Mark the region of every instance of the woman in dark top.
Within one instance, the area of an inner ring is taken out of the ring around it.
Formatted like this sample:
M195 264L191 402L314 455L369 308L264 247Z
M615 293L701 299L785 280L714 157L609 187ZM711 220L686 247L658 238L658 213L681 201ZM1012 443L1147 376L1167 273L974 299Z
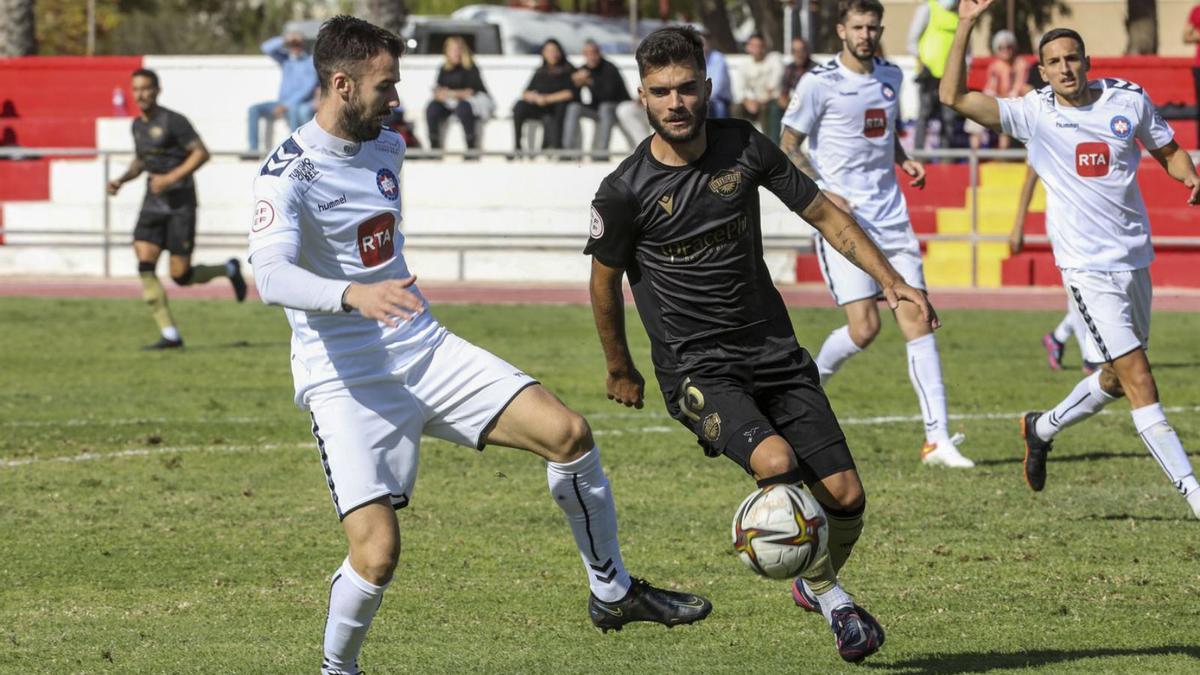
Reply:
M566 59L560 44L557 40L549 39L541 47L542 65L535 71L520 100L515 104L513 112L515 135L515 146L518 151L522 150L522 126L526 120L541 118L543 125L543 148L562 148L563 126L567 105L576 98L576 91L571 78L574 69Z
M476 123L480 116L473 102L481 96L487 96L487 91L478 69L474 63L470 49L461 37L452 36L445 39L444 50L445 61L438 75L433 97L426 109L426 118L431 148L439 150L442 146L441 129L450 115L457 116L464 130L468 149L477 149Z

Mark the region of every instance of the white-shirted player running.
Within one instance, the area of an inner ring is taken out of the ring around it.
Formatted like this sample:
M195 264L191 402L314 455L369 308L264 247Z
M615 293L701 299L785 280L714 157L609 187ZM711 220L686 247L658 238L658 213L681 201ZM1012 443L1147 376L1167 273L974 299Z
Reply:
M800 79L783 119L782 149L796 162L800 144L808 138L809 158L818 183L832 201L855 218L910 286L926 289L920 251L893 165L899 165L917 187L924 186L925 172L922 163L908 158L893 130L899 118L899 95L903 74L897 66L875 56L882 33L883 6L876 0L841 0L837 30L844 47L834 59ZM836 304L844 308L848 323L829 334L815 359L823 385L848 359L869 346L881 330L877 301L883 297L877 283L816 234L815 243L823 276ZM955 447L962 435L950 436L945 390L935 335L914 306L900 305L893 313L906 342L909 375L923 415L926 441L919 456L924 463L964 469L975 465Z
M323 94L315 118L294 133L268 158L254 184L257 207L250 237L250 257L262 299L283 306L293 330L291 361L298 405L309 410L329 490L349 544L349 555L332 577L321 672L357 674L359 650L399 557L399 528L395 512L413 498L420 438L424 434L480 450L488 444L527 449L546 459L551 496L565 513L584 562L591 590L588 608L594 625L608 631L631 621L652 621L672 625L703 620L712 606L699 596L660 590L627 575L622 562L612 495L587 422L529 376L495 356L451 334L431 315L403 257L398 174L405 150L401 136L380 126L397 102L399 39L360 19L342 16L324 23L313 52Z
M992 0L965 0L959 6L959 22L940 91L942 102L983 125L1021 140L1028 148L1028 161L1046 185L1048 235L1074 309L1088 330L1085 359L1102 365L1099 371L1080 382L1066 399L1049 412L1024 414L1021 423L1025 447L1024 476L1034 491L1044 489L1046 461L1054 437L1061 429L1084 420L1121 396L1129 397L1135 430L1199 519L1200 488L1179 438L1165 417L1147 356L1152 290L1148 268L1153 258L1149 221L1136 179L1141 154L1137 141L1177 180L1190 189L1188 204L1200 204L1200 180L1190 158L1173 139L1173 133L1140 86L1120 79L1087 80L1089 64L1081 36L1068 29L1054 29L1043 35L1038 46L1039 68L1048 86L1021 98L999 99L966 89L964 59L970 32Z

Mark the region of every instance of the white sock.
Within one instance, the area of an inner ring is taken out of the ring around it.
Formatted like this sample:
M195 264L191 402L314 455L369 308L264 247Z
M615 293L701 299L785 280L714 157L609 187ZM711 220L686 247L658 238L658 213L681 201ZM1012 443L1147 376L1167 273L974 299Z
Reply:
M816 596L818 600L822 613L831 626L833 622L832 617L832 610L845 606L853 604L853 599L839 584L835 584L828 592Z
M608 480L601 467L599 448L594 448L571 463L547 463L547 475L551 495L564 513L584 562L592 594L605 603L622 599L631 588L631 581L624 567L617 537L617 524L614 501Z
M168 340L175 341L180 341L180 336L179 332L175 326L169 326L160 330L162 337Z
M821 384L824 385L837 371L846 360L863 350L851 339L848 326L843 326L831 332L821 347L816 357L815 362L819 371Z
M343 673L353 675L358 673L357 658L373 618L382 601L386 586L377 586L367 581L354 571L347 558L331 579L329 607L325 631L322 673Z
M1044 441L1049 441L1062 429L1077 423L1095 414L1116 399L1102 390L1100 386L1101 371L1096 371L1078 383L1070 394L1053 409L1039 417L1035 426L1036 435Z
M1072 314L1068 312L1053 331L1053 338L1061 344L1066 342L1074 332L1074 322Z
M925 425L926 441L931 444L949 441L947 405L935 335L929 334L907 342L907 349L910 379L917 395Z
M1160 465L1176 489L1185 497L1190 498L1192 494L1200 488L1187 455L1175 431L1168 423L1160 403L1155 403L1131 411L1135 427L1152 455Z

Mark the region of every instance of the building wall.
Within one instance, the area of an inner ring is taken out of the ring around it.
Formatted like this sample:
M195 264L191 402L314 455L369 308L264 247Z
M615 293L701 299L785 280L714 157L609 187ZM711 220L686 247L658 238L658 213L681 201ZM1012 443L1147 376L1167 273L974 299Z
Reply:
M1052 25L1071 28L1080 32L1093 54L1103 56L1122 55L1127 41L1125 29L1126 11L1126 0L1066 0L1073 13L1070 17L1057 15ZM1193 0L1158 0L1159 54L1165 56L1189 56L1194 54L1194 46L1182 43L1183 27L1192 7L1198 4ZM886 53L892 57L908 52L905 45L908 28L915 10L925 0L882 0L885 7L885 28L883 45ZM978 31L973 42L973 54L987 53L987 44L978 36L991 34L986 25ZM1147 3L1154 0L1139 0ZM1006 0L997 0L1002 4Z

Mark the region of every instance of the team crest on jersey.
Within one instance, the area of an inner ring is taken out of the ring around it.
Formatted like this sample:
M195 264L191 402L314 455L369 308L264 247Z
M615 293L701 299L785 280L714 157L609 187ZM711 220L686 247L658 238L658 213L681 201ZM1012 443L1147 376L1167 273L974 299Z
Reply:
M303 154L303 150L292 138L288 138L284 142L271 156L264 165L259 175L266 175L281 176L284 170L295 160Z
M885 100L890 101L894 100L896 96L896 92L894 88L889 84L885 82L881 82L881 91L882 95Z
M601 216L594 206L590 209L590 220L589 233L592 239L598 239L602 237L604 233L604 222Z
M162 127L155 125L151 125L148 129L149 136L156 140L160 139L164 134Z
M1083 142L1076 145L1075 162L1077 174L1082 177L1100 177L1108 175L1111 163L1111 154L1108 144L1104 142Z
M879 108L873 108L865 111L863 133L866 138L875 138L885 135L887 130L887 121L886 110Z
M1125 139L1131 135L1132 131L1132 124L1129 119L1121 115L1115 115L1110 122L1110 129L1118 138Z
M383 213L367 220L360 224L357 229L357 244L363 264L367 267L375 267L393 258L395 249L394 232L395 217L390 213Z
M377 186L381 194L390 201L394 201L399 197L398 181L395 174L390 170L386 168L378 170L376 177Z
M717 173L709 182L708 186L712 192L722 197L732 197L738 192L741 184L742 175L740 171L732 170L724 170Z

